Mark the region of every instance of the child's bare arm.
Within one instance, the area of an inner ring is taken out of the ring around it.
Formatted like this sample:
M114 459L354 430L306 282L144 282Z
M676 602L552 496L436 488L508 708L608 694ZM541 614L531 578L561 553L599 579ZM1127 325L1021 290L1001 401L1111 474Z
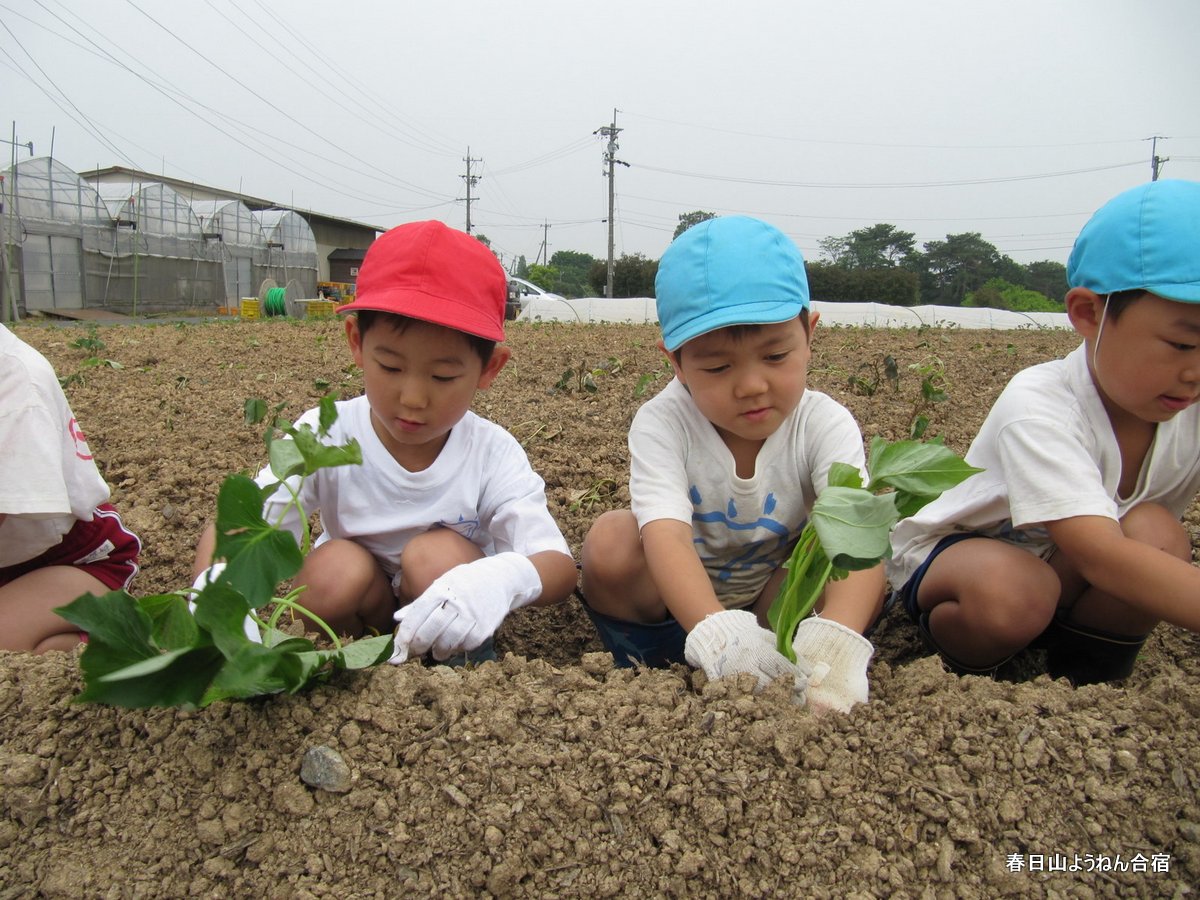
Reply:
M550 606L563 602L571 593L576 585L577 575L574 559L558 551L549 550L532 554L529 558L539 575L542 585L542 594L531 606Z
M1046 527L1059 552L1069 560L1087 583L1121 600L1131 607L1156 618L1200 633L1200 569L1157 547L1126 536L1118 522L1101 516L1080 516L1046 523Z
M824 603L820 613L823 618L835 621L861 634L876 620L882 607L885 589L885 575L882 563L872 568L851 572L846 578L828 583L824 592Z
M648 567L664 603L671 614L688 633L708 615L722 611L723 607L718 600L703 565L696 552L691 524L671 519L659 519L648 523L640 530Z
M197 542L192 571L193 580L214 563L214 557L216 541L216 529L214 524L210 522L206 526Z

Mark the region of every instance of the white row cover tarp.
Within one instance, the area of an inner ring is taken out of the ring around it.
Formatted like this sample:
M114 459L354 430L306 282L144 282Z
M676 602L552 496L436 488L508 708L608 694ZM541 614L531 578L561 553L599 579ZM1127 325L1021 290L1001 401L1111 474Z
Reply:
M902 307L876 303L848 303L814 302L811 308L820 313L824 325L851 325L886 328L927 326L990 329L1006 329L1071 328L1065 313L1024 313L998 309L933 306ZM535 297L530 299L518 316L518 321L657 323L657 313L654 298L635 298L621 299L587 298L567 300L555 298Z

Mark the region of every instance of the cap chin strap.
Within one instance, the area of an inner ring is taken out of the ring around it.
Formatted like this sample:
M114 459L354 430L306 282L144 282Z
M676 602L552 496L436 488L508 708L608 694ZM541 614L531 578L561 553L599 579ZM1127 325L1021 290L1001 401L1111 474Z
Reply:
M1101 318L1099 326L1093 346L1092 363L1093 374L1096 371L1097 363L1098 350L1106 321L1109 302L1111 296L1111 292L1105 295Z

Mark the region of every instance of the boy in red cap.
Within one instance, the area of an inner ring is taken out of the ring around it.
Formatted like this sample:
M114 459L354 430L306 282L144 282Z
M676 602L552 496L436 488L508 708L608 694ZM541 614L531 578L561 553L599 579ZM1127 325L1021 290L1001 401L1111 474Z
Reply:
M508 279L494 255L480 241L434 220L398 226L379 237L365 255L354 302L341 307L351 354L363 373L365 395L336 403L338 416L328 435L338 445L355 438L362 448L363 465L321 469L304 481L299 499L306 512L320 512L323 530L293 583L307 586L300 602L340 633L356 636L397 626L394 663L431 652L435 660L495 658L491 637L510 611L526 604L549 605L563 601L574 587L577 573L569 548L547 507L543 481L532 469L522 447L507 431L469 411L477 390L489 388L511 355L501 343ZM196 571L199 575L212 558L216 533L209 527L198 546ZM267 520L279 519L291 497L282 487L266 507ZM317 428L319 409L312 409L297 421ZM282 523L298 535L301 526L293 510ZM268 466L257 477L263 486L276 481Z
M1180 519L1200 490L1200 257L1200 183L1166 179L1127 190L1101 207L1083 228L1068 259L1067 313L1083 343L1067 357L1018 372L995 403L965 459L985 471L943 495L895 529L888 576L926 642L959 672L988 674L1027 645L1046 647L1049 673L1081 685L1128 677L1149 631L1161 620L1200 632L1200 572L1192 563L1192 539Z

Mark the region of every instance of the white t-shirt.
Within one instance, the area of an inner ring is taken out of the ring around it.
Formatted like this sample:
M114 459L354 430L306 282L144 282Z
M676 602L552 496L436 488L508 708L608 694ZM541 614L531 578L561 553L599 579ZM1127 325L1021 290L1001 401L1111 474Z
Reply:
M0 514L7 516L0 526L0 566L11 566L33 558L58 544L78 520L91 521L95 508L109 499L111 492L95 465L85 436L76 421L49 361L0 324L0 453Z
M850 412L827 395L807 389L798 406L768 439L758 453L753 477L738 477L733 456L713 425L701 413L682 384L676 379L637 411L629 433L631 505L640 529L653 520L674 519L692 526L695 545L721 603L732 609L752 604L773 572L788 558L817 496L827 485L829 468L835 461L865 469L862 435Z
M1158 426L1133 490L1127 497L1117 496L1121 472L1121 454L1109 418L1088 370L1083 344L1063 359L1044 363L1019 372L1000 395L965 457L970 464L985 469L947 492L910 519L902 521L893 532L893 557L888 566L888 579L896 589L905 584L940 539L954 532L977 532L1023 546L1043 558L1054 548L1042 523L1078 516L1098 516L1118 520L1132 507L1149 502L1158 503L1181 517L1200 489L1200 405L1194 405Z
M511 550L527 556L550 549L570 555L569 548L548 509L542 479L534 472L520 443L503 428L470 412L452 429L445 446L431 466L419 472L409 472L393 458L372 428L370 407L365 395L336 404L338 415L325 441L342 444L356 438L362 448L363 464L320 469L305 481L299 497L306 513L320 512L323 531L315 545L335 538L352 540L371 552L389 578L398 573L401 553L412 538L438 526L450 528L477 545L487 555ZM291 495L282 486L270 499L264 512L268 521L278 522ZM282 522L300 539L300 520L293 507ZM311 409L296 422L318 428L319 409ZM261 487L277 481L268 465L255 478Z

